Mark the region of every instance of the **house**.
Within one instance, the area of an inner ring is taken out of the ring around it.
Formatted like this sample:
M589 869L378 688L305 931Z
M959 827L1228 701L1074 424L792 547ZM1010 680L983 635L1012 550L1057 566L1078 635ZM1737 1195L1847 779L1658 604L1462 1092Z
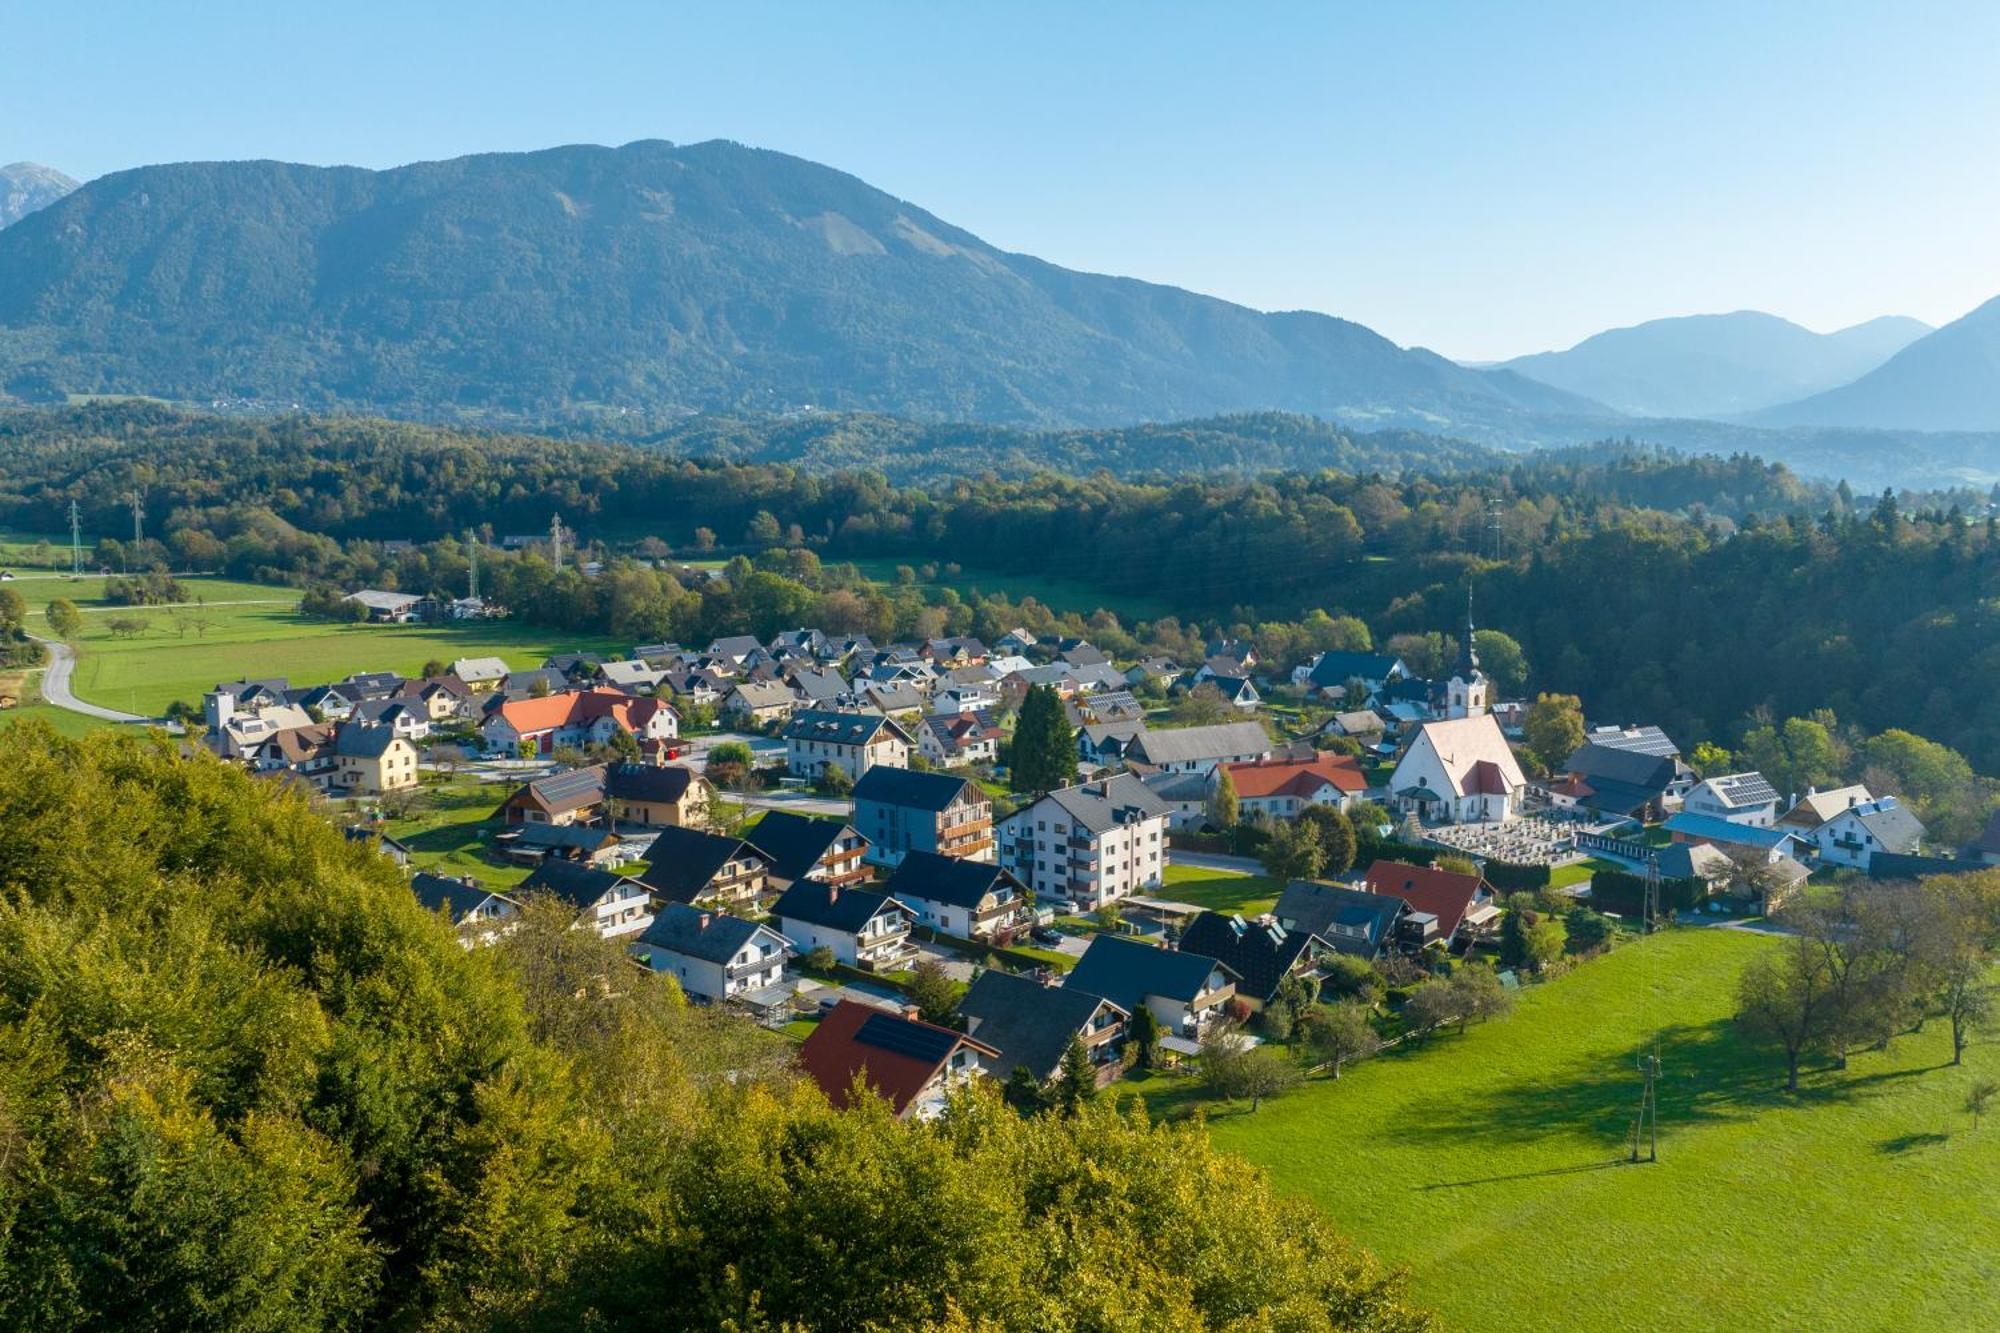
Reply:
M374 795L414 787L418 781L418 753L411 741L387 727L343 723L338 725L333 742L333 765L328 786L338 795Z
M597 666L594 679L603 685L633 694L651 694L656 690L665 673L644 660L627 659L605 662Z
M537 823L555 825L587 824L595 822L601 812L604 795L604 767L598 765L555 773L530 781L510 794L499 808L498 817L508 824Z
M1271 913L1276 923L1288 932L1316 937L1334 952L1372 960L1397 944L1414 943L1401 929L1408 907L1402 899L1356 889L1307 880L1289 881Z
M901 680L888 682L870 682L860 687L859 695L863 705L888 716L921 715L927 702L922 689L915 683Z
M674 976L687 996L716 1004L781 981L792 943L770 927L712 909L675 902L664 904L630 946L632 954L653 971Z
M621 857L622 840L608 829L569 824L524 823L508 827L494 836L495 847L511 860L519 864L537 865L552 862L566 861L588 866L602 866Z
M1811 833L1845 810L1871 802L1876 799L1865 785L1855 784L1821 791L1812 788L1777 821L1777 827Z
M837 961L855 967L886 970L897 968L912 960L917 954L909 939L914 914L907 906L885 894L860 887L844 888L807 879L795 881L773 904L771 912L779 930L804 954L825 946Z
M436 724L471 718L474 693L470 687L455 677L448 675L432 679L406 682L401 697L421 710L430 723Z
M714 789L707 779L684 765L625 761L611 763L605 767L605 790L607 813L618 827L650 828L702 828L708 824Z
M1261 696L1248 676L1215 674L1196 683L1200 685L1206 685L1218 691L1223 700L1244 713L1254 712L1261 704Z
M941 717L989 710L998 706L1000 699L998 691L983 684L956 684L935 692L930 703L930 713Z
M1270 737L1261 724L1247 721L1165 730L1142 730L1125 748L1126 761L1156 770L1210 772L1219 764L1247 762L1271 758L1272 748Z
M939 767L956 767L974 764L990 764L996 761L1001 730L987 711L954 713L927 717L917 731L919 753Z
M529 750L546 756L559 747L607 743L613 734L624 732L640 742L673 740L679 736L679 717L670 705L658 699L631 696L609 688L564 689L541 697L509 699L490 709L479 727L487 754L511 756Z
M989 1074L997 1079L1008 1079L1016 1067L1025 1068L1039 1087L1057 1078L1071 1041L1082 1041L1101 1082L1115 1076L1130 1014L1111 1000L1072 987L1045 985L1035 979L988 968L975 977L959 1004L958 1012L968 1034L997 1051Z
M375 623L410 623L420 618L420 611L425 599L417 595L371 589L363 589L347 595L341 600L358 604L366 609L368 620Z
M1299 681L1314 692L1341 699L1356 685L1363 699L1372 699L1394 681L1409 679L1412 673L1397 656L1370 652L1326 651L1314 658Z
M1325 940L1307 930L1287 927L1275 919L1254 922L1205 910L1187 925L1177 945L1182 952L1214 958L1237 975L1236 995L1253 1010L1261 1010L1271 1000L1287 976L1314 977L1325 958L1337 951Z
M723 678L705 669L667 671L656 687L656 693L662 691L693 706L704 707L717 703L728 684Z
M1691 789L1683 799L1682 810L1691 814L1712 816L1752 827L1771 828L1776 822L1781 797L1774 787L1760 773L1748 772L1705 779Z
M461 945L468 948L491 943L510 930L520 911L520 903L505 895L486 890L471 878L455 878L419 871L412 876L411 887L420 904L429 911L442 913L458 935Z
M788 719L799 706L799 699L788 685L776 680L766 681L743 681L733 684L723 696L720 711L733 725L759 727Z
M1516 816L1527 781L1496 720L1487 712L1421 723L1395 767L1389 782L1392 804L1398 811L1413 811L1428 823L1500 822Z
M888 879L882 890L911 908L918 922L942 933L971 941L1009 943L1014 932L1032 924L1031 908L1025 887L1010 873L990 863L914 850L906 855Z
M617 938L641 933L652 920L652 898L643 882L576 861L550 856L518 887L517 894L547 893L578 912L578 926L595 929L604 939Z
M1376 860L1364 874L1363 883L1369 892L1405 901L1411 915L1426 914L1435 919L1435 938L1448 947L1495 930L1502 916L1492 892L1480 876L1389 860Z
M1637 818L1643 822L1655 821L1679 805L1696 780L1692 770L1682 761L1674 745L1657 727L1603 728L1587 733L1586 740L1563 763L1564 776L1548 787L1556 804L1586 808L1608 816Z
M1162 772L1144 775L1141 779L1143 785L1168 808L1169 827L1171 831L1202 828L1209 823L1213 792L1209 778L1197 772Z
M1894 796L1885 796L1847 807L1812 831L1811 836L1821 864L1868 870L1876 853L1912 856L1920 854L1925 827L1919 819Z
M397 735L414 742L428 738L432 729L432 721L428 709L413 699L393 698L365 699L355 704L346 720L348 724L386 727Z
M1353 739L1365 746L1371 746L1379 742L1388 730L1387 725L1382 717L1371 709L1336 712L1323 729L1324 733Z
M1144 718L1145 709L1128 689L1109 689L1099 692L1080 695L1064 704L1072 726L1077 727L1095 725L1139 722Z
M1151 1010L1165 1033L1195 1039L1235 995L1236 973L1218 960L1188 951L1159 948L1124 936L1098 934L1063 983L1064 987L1103 997L1133 1015L1143 1006Z
M1355 761L1344 755L1317 752L1312 759L1276 759L1222 765L1217 772L1227 774L1236 792L1240 819L1272 820L1292 818L1308 806L1323 805L1342 810L1362 797L1368 781Z
M1135 776L1120 774L1048 793L1001 822L999 863L1040 898L1064 898L1075 911L1089 911L1162 882L1170 808Z
M999 1053L984 1042L952 1030L843 998L821 1021L799 1049L800 1064L835 1106L845 1108L858 1081L887 1101L898 1119L931 1119L942 1113L953 1090L983 1076Z
M561 672L545 668L536 668L531 670L509 672L492 693L484 706L488 711L497 706L497 699L522 699L551 695L569 688L570 682Z
M1078 731L1077 741L1079 758L1083 763L1095 767L1111 767L1123 763L1133 740L1145 733L1146 727L1142 721L1133 720L1106 724L1087 724Z
M1812 845L1811 839L1797 831L1733 820L1719 815L1685 809L1668 816L1663 826L1674 843L1703 843L1716 846L1733 856L1754 856L1773 861L1782 856L1800 860Z
M742 635L717 639L708 646L705 655L723 660L734 666L741 666L751 655L762 651L762 645L754 636Z
M981 788L968 779L941 773L923 773L879 764L867 770L853 788L855 826L869 842L868 859L873 864L894 867L912 850L990 862L995 859L991 801Z
M1697 880L1704 886L1704 897L1726 888L1735 875L1735 862L1718 847L1703 843L1677 843L1661 848L1654 857L1662 881Z
M253 773L286 773L303 781L315 792L324 794L330 790L336 765L335 746L336 725L317 724L276 732L243 754Z
M408 870L412 859L410 850L405 844L371 826L358 824L345 826L341 831L346 841L363 843L372 847L400 867Z
M476 691L483 692L497 688L509 676L509 668L500 657L459 658L449 664L448 672Z
M638 877L661 901L726 906L754 904L771 890L772 858L760 848L740 838L683 827L661 828L647 854L647 867Z
M1183 675L1181 668L1170 658L1156 656L1143 659L1125 672L1126 683L1135 688L1151 683L1157 684L1162 690L1171 686Z
M818 780L829 766L838 765L849 777L858 779L877 765L906 768L913 737L899 724L879 714L808 709L795 712L781 734L786 744L787 768L792 775Z
M788 665L783 676L803 706L817 708L829 707L850 694L852 686L837 670Z
M836 818L815 818L784 811L770 811L745 833L749 841L771 858L770 875L775 889L782 889L799 880L809 879L845 888L868 880L872 872L863 859L869 843L849 823Z

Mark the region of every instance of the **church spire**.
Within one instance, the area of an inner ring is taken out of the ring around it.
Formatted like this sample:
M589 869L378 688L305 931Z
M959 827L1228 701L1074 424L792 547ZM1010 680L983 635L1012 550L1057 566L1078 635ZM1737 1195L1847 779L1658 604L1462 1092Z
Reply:
M1467 593L1467 620L1459 661L1459 674L1469 681L1479 669L1475 640L1476 631L1473 610L1473 587L1468 578Z

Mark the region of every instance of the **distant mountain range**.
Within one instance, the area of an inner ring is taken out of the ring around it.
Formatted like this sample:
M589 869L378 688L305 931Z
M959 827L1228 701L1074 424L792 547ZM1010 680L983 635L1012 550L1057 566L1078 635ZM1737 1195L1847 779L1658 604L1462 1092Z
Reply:
M1097 425L1279 408L1373 426L1496 430L1537 415L1606 416L1601 406L1511 372L1470 370L1425 350L1406 350L1356 323L1309 312L1264 313L1176 288L1072 271L1007 252L847 174L787 155L718 141L683 147L654 141L469 157L381 171L245 162L152 166L101 177L0 235L0 390L29 402L76 394L144 394L185 401L243 400L514 421L818 407L1033 425Z
M1994 298L1963 317L1910 344L1880 366L1849 384L1752 416L1757 423L1779 426L1834 426L1919 429L1930 431L2000 431L2000 298Z
M1768 313L1741 312L1662 319L1597 334L1564 351L1539 353L1503 362L1503 367L1634 415L1652 417L1729 418L1780 405L1846 384L1871 371L1932 330L1919 320L1887 316L1832 333L1820 334Z
M0 167L0 229L4 229L28 215L57 201L80 187L77 181L55 169L31 162L18 162Z

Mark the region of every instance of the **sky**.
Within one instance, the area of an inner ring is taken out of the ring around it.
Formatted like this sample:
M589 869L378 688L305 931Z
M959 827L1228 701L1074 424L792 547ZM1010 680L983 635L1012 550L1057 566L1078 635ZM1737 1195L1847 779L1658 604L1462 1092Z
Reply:
M255 157L367 166L578 142L732 139L844 169L998 245L1076 268L1164 281L1265 309L1320 309L1461 359L1493 359L1570 344L1597 330L1669 315L1761 308L1824 331L1888 313L1945 323L2000 290L2000 4L1228 4L705 3L341 3L292 14L271 3L179 5L0 0L10 58L0 88L0 161L36 160L83 178L153 162Z

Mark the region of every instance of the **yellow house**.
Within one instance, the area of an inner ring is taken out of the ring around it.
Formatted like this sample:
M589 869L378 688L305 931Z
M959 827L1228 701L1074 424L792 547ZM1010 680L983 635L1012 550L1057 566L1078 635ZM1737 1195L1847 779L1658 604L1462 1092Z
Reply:
M344 724L339 729L334 742L335 765L331 785L337 795L372 795L416 786L418 779L418 754L414 745L385 726Z

